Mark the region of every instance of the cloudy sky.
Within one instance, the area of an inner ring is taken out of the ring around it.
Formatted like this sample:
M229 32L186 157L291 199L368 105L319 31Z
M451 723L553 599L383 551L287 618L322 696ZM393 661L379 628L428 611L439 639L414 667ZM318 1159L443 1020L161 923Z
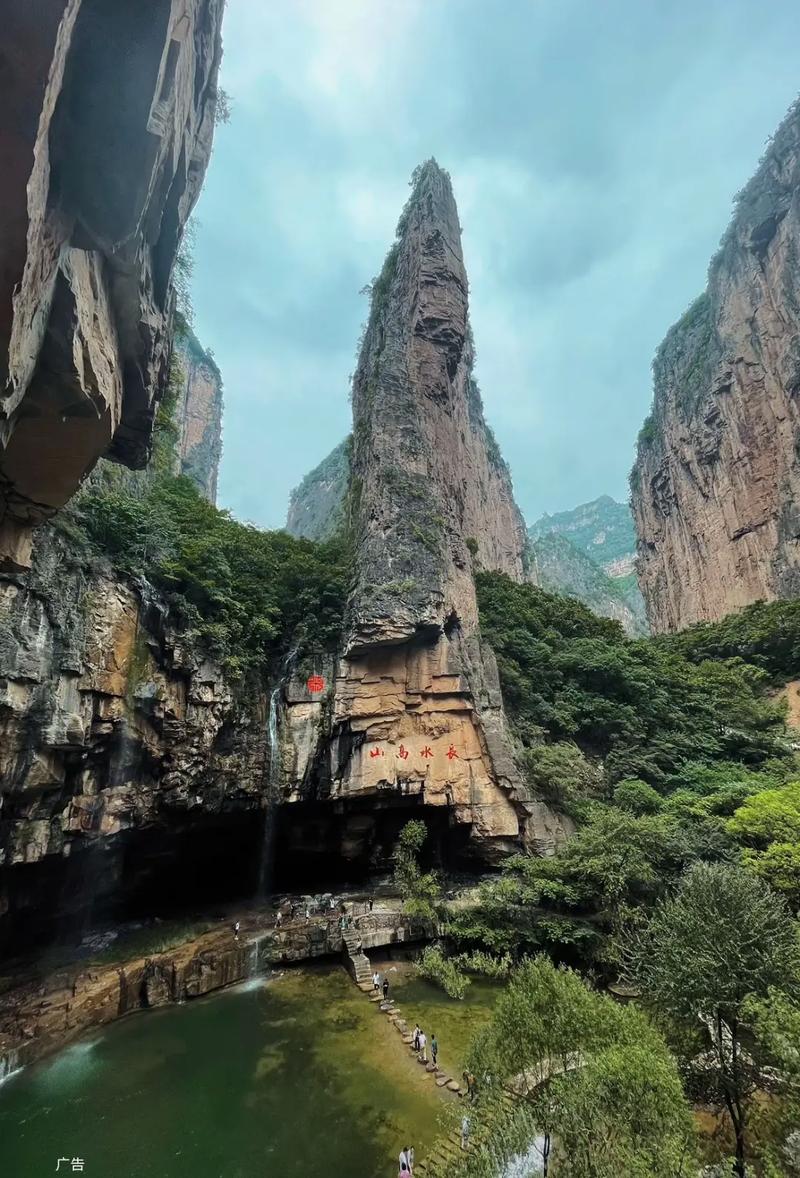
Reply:
M800 6L793 0L349 0L228 0L222 84L234 100L232 121L220 129L197 219L194 295L196 331L215 354L225 381L226 408L220 502L240 517L271 528L283 525L289 491L349 430L348 390L358 332L368 310L359 290L381 268L415 164L433 154L451 173L463 228L480 382L489 419L512 469L518 501L528 519L608 493L623 499L635 438L651 398L650 360L660 338L704 285L707 263L728 221L732 197L753 171L765 141L800 88Z

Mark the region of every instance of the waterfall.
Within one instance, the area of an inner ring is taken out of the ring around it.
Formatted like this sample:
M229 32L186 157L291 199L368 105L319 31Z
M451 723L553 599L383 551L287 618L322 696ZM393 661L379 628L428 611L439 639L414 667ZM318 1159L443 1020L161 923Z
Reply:
M265 795L264 816L259 867L257 894L258 898L265 898L270 891L273 860L276 809L279 799L280 775L280 748L278 738L278 712L283 685L289 677L298 651L296 646L289 653L284 661L278 684L271 693L269 707L267 731L269 758Z
M5 1055L0 1055L0 1084L13 1075L22 1070L19 1060L18 1050L12 1049Z

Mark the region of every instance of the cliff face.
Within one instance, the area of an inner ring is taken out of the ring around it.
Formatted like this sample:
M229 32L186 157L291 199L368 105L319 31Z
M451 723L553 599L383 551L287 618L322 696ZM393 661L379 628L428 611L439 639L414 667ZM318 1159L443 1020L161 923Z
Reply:
M248 825L257 835L267 753L267 690L231 682L221 668L200 657L171 623L166 607L146 583L128 583L106 569L83 562L63 538L46 527L38 535L30 574L0 578L0 916L0 932L11 936L19 923L58 919L73 907L92 903L92 892L118 894L138 888L161 854L159 831L168 834L173 855L183 834L188 844L196 838L198 857L207 853L202 826L211 817L220 824L239 811L254 811ZM92 888L65 886L75 871L84 878L93 846L105 865ZM130 840L145 834L139 850Z
M305 476L301 483L291 492L286 525L286 530L293 536L319 541L329 538L344 521L344 510L350 475L350 454L352 441L349 436L335 448L321 463Z
M8 569L26 567L30 552L30 529L66 502L103 453L135 469L146 464L156 404L166 386L171 308L170 274L183 227L198 194L209 157L213 130L223 0L155 0L147 4L118 4L110 0L55 0L46 6L17 4L6 14L0 64L0 151L4 180L0 204L0 560Z
M800 105L795 104L778 130L755 175L738 198L734 218L710 267L707 290L668 334L654 360L654 408L641 433L630 483L638 540L638 573L653 630L673 630L701 620L714 620L753 601L798 595L800 591L800 417L797 412L800 384Z
M178 337L175 343L180 375L179 392L174 417L178 432L176 448L176 472L190 477L210 502L216 503L218 475L222 446L223 389L221 375L213 358L200 344L192 331Z
M528 795L514 763L494 661L480 643L472 560L521 580L526 575L525 528L513 498L509 474L483 418L480 395L471 374L473 355L458 216L448 176L431 160L417 171L413 192L401 218L396 241L373 288L371 312L353 385L354 424L348 510L355 547L355 580L333 693L331 730L322 755L329 765L326 788L335 799L373 798L379 804L420 805L444 810L486 858L524 840L547 850L561 833L558 819Z

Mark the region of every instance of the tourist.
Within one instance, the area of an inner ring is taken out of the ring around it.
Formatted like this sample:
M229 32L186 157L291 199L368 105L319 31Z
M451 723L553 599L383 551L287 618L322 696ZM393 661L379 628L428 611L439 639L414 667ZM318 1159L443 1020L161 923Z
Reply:
M465 1114L461 1123L461 1146L462 1150L467 1150L470 1131L470 1118Z
M419 1036L420 1054L423 1062L427 1062L427 1037L422 1029Z
M410 1172L411 1168L410 1156L409 1155L410 1151L408 1146L404 1146L399 1155L399 1165L401 1173L404 1172Z
M330 908L331 910L335 910L336 905L335 904L335 900L333 896L331 896L330 901Z
M275 922L275 927L279 929L282 925L283 914L280 908L277 912Z
M419 1053L420 1047L420 1039L421 1029L418 1023L414 1026L413 1039L413 1048L416 1053Z
M475 1092L475 1085L476 1083L474 1075L470 1072L464 1070L463 1077L465 1083L467 1095L471 1102L474 1100Z
M435 1066L437 1064L438 1046L438 1042L436 1038L435 1033L432 1033L431 1040L431 1049L432 1061Z
M376 993L380 990L380 975L377 970L373 972L372 982L373 980L373 988Z
M240 922L237 920L234 925L234 935L235 939L239 940Z
M409 1172L413 1174L414 1165L415 1161L415 1154L414 1147L412 1146L407 1149L408 1155L408 1160Z
M310 920L310 908L306 905L305 912L305 917L307 924Z
M382 988L383 992L383 998L385 1002L388 998L389 984L388 978L384 977Z
M372 912L373 908L373 899L371 896L368 901L369 911Z

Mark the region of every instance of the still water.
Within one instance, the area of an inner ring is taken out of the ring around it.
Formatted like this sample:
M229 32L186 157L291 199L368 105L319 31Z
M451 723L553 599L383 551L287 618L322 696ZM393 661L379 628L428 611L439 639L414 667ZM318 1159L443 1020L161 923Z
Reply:
M398 1149L413 1142L420 1157L437 1135L444 1103L441 1095L401 1043L397 1033L338 968L293 970L278 980L256 984L183 1005L132 1016L7 1080L0 1088L0 1175L4 1178L38 1178L55 1173L58 1159L63 1158L58 1174L73 1174L72 1159L82 1159L84 1178L321 1178L334 1174L352 1178L395 1178ZM435 1004L441 1048L457 1046L444 1027L455 1012L427 986L409 983L420 1003L426 995ZM400 997L406 1016L414 1016L411 991ZM476 994L470 1006L470 1025L484 1005ZM460 1036L456 1055L461 1058L464 1036Z

